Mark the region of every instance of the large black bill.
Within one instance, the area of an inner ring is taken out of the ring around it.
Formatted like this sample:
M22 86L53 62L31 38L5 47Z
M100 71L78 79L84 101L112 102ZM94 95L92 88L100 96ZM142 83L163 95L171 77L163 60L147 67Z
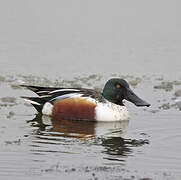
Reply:
M150 105L150 104L138 97L131 89L127 89L126 96L125 94L125 99L133 103L137 106L145 106L149 107Z

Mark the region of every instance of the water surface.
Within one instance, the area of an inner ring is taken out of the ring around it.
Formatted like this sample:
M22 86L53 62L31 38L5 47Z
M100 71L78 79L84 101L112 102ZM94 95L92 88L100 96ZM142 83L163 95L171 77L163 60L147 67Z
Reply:
M176 103L174 93L175 89L180 88L181 85L174 85L176 81L170 81L174 88L169 90L162 84L169 83L160 78L142 78L125 76L132 86L135 92L145 98L153 105L149 108L139 108L125 101L125 103L131 113L131 117L129 121L105 123L101 122L100 123L52 119L48 117L37 114L34 108L19 98L20 95L34 95L29 91L17 86L17 82L22 82L40 85L44 83L45 78L36 77L28 79L23 76L14 76L14 79L2 76L1 87L0 85L1 97L0 101L1 121L0 131L1 141L1 147L0 154L1 158L0 169L0 176L4 178L29 178L42 179L57 178L69 179L76 176L79 179L115 179L119 178L138 179L144 178L159 179L178 179L181 177L180 170L181 159L179 155L181 150L180 141L180 112L179 107ZM59 82L58 87L62 84L66 87L72 86L72 83L81 86L82 78L76 77L74 81L64 80ZM90 76L84 77L93 89L95 84L90 82L96 80L98 76ZM97 83L97 89L101 89L102 81L101 77ZM51 86L58 83L49 80ZM144 88L149 90L143 92ZM178 79L177 84L181 81Z

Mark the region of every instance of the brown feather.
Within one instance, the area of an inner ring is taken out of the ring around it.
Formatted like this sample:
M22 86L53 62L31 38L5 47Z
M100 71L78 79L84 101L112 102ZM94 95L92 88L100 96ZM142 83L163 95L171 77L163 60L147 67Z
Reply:
M95 119L95 110L96 104L85 99L81 98L66 98L68 99L58 100L54 105L52 115L55 117L64 118L62 119L79 120L87 120L94 121Z

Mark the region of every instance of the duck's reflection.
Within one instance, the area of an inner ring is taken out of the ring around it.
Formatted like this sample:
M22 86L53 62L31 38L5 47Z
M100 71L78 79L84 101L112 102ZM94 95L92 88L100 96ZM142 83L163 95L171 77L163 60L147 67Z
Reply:
M60 140L59 137L63 137L65 138L69 137L78 138L83 140L87 140L92 137L95 137L95 143L104 147L103 153L107 155L105 159L122 161L122 158L132 154L133 147L145 145L144 144L149 144L148 140L144 140L128 139L123 138L123 134L125 133L128 126L128 121L120 122L116 122L104 123L102 122L98 123L87 121L73 121L60 119L56 118L52 118L38 114L34 119L28 122L33 126L39 127L34 132L34 133L38 139L43 139L47 142L40 142L48 144L48 141L53 139L55 140L55 144L59 144Z
M58 132L60 136L67 137L84 138L94 137L95 135L95 131L94 133L95 127L95 123L91 122L79 121L72 121L63 119L53 118L51 119L52 127L52 131L57 132Z
M33 127L34 126L39 127L38 131L45 131L52 132L52 135L56 135L64 137L86 138L95 137L103 137L101 136L108 137L120 137L125 131L129 121L119 122L101 122L97 123L89 121L74 121L56 118L51 118L47 116L43 116L39 114L32 120L30 121Z

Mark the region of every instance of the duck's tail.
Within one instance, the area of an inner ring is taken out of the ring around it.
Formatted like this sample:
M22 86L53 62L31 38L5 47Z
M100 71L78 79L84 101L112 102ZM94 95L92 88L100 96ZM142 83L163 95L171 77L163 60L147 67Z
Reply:
M45 87L35 86L21 85L21 87L23 87L27 88L32 91L36 93L39 96L37 97L27 97L23 96L20 98L22 98L26 101L32 104L37 111L41 113L42 113L42 111L44 104L50 100L51 99L51 95L48 95L49 91L53 89L54 91L54 88L49 88Z
M26 97L22 96L21 98L22 98L26 101L32 104L37 111L41 113L44 105L46 102L46 100L40 97Z

